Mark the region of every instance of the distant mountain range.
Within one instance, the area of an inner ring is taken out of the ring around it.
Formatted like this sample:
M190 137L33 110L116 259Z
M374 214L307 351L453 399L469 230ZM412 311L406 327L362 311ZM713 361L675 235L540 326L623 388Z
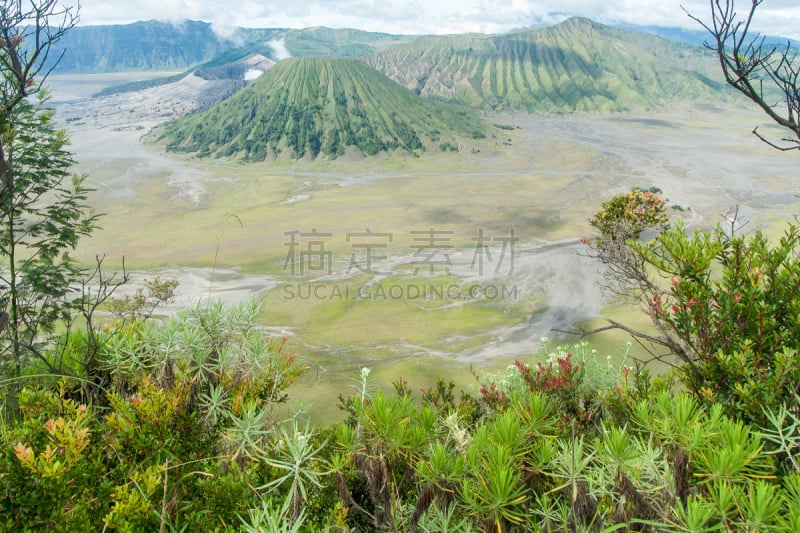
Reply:
M281 58L280 50L276 49L279 42L291 56L326 56L349 57L362 56L377 52L388 46L408 41L410 37L367 32L348 29L311 28L303 29L256 29L238 28L231 35L223 37L214 32L210 23L188 20L177 24L152 20L123 25L95 26L79 26L66 33L53 52L64 52L63 57L54 72L61 73L84 73L147 70L181 70L207 63L212 67L239 60L254 54L263 54L274 59Z
M229 35L221 36L214 31L210 23L188 20L181 23L174 23L151 20L122 25L90 26L79 26L67 33L57 46L58 50L66 52L56 71L60 73L105 72L140 70L166 70L187 69L209 61L229 62L254 53L263 53L277 60L281 54L269 44L280 42L291 56L323 56L352 57L367 56L398 44L408 43L421 36L395 35L348 29L334 29L322 27L299 29L285 29L277 28L259 29L239 28ZM621 25L621 29L658 36L679 43L702 46L709 36L703 29L692 30L674 27ZM785 45L788 39L766 36L766 43L776 45Z
M126 71L131 70L170 70L183 69L211 59L227 50L238 46L234 40L221 38L213 31L208 23L188 20L179 24L151 21L122 25L77 27L66 33L56 46L64 54L55 71L60 73L71 72L77 73ZM57 53L50 56L57 57Z
M350 146L366 155L397 150L415 153L430 149L451 150L468 145L464 141L485 135L476 110L572 112L656 109L681 101L721 101L733 95L721 79L713 53L701 47L669 40L651 34L603 25L584 18L573 18L551 27L527 29L498 35L401 36L342 29L241 29L224 39L215 34L208 23L188 21L178 26L152 21L120 26L75 28L61 43L67 51L57 72L186 69L182 75L107 90L104 94L141 89L154 83L169 83L190 74L209 80L228 80L229 87L203 99L209 109L173 122L157 133L168 148L208 156L261 160L287 154L293 157L341 156ZM286 55L307 58L287 60Z
M674 27L652 26L644 26L626 24L618 26L624 29L655 35L676 42L701 46L712 40L711 35L703 29L689 29ZM765 44L772 46L784 46L790 42L795 49L800 43L800 42L786 38L766 35L763 36Z

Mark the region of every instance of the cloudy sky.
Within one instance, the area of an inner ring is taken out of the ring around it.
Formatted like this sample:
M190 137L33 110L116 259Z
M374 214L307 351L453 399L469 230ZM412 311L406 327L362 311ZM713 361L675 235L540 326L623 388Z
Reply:
M642 25L674 26L697 29L697 24L688 18L682 7L704 19L710 9L707 0L168 0L81 0L81 25L117 24L149 19L179 21L187 18L212 22L221 33L237 26L254 27L289 27L296 28L313 26L346 27L400 34L462 33L471 32L497 33L527 26L554 23L574 15L585 16L604 23L626 22ZM755 22L755 29L763 33L800 39L800 0L764 0ZM750 0L737 0L737 8L749 8Z

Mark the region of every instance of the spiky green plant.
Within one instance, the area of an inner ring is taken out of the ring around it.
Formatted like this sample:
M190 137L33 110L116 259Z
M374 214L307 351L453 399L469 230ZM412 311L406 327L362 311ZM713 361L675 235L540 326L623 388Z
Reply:
M292 522L299 520L310 489L315 488L323 488L320 479L324 473L320 471L321 463L318 456L321 450L325 447L325 442L315 446L312 432L308 424L304 430L300 431L297 425L297 421L293 420L290 427L282 426L279 431L269 451L259 450L258 457L281 474L263 487L273 492L279 490L285 492L289 511L288 519Z
M260 507L249 510L247 519L240 517L242 524L243 530L249 533L298 533L303 530L304 524L306 519L304 513L293 520L288 520L290 512L288 502L284 502L281 507L275 507L273 501L265 500Z

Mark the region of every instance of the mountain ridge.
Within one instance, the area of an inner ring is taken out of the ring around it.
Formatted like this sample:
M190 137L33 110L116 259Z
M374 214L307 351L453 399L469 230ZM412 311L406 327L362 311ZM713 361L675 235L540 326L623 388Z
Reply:
M258 53L264 53L270 40L283 40L291 55L323 55L349 57L371 55L393 45L407 43L425 35L398 35L347 28L334 28L319 26L299 29L279 28L236 28L231 32L220 36L209 22L188 19L178 23L155 20L138 21L131 24L78 26L66 34L53 50L55 52L68 51L56 70L61 73L108 72L127 70L169 70L184 69L210 61L231 51L254 46ZM678 27L642 26L627 24L607 26L648 35L656 35L675 42L701 46L708 36L706 32ZM498 34L461 34L467 36L499 36L554 27L533 25ZM785 45L788 39L765 35L767 44ZM583 17L572 17L565 20L590 20ZM274 51L270 59L279 59Z
M367 57L365 61L397 82L423 96L453 99L486 109L520 109L530 111L619 111L655 108L669 100L687 98L713 98L726 89L709 54L701 48L673 43L655 36L609 27L584 18L573 18L554 26L516 31L507 34L421 37L409 45L398 45L386 51Z

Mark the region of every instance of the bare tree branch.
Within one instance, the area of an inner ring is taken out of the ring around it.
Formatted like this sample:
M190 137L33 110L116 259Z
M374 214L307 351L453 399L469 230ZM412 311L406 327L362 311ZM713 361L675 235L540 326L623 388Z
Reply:
M800 64L797 51L787 39L786 47L766 46L765 38L750 30L757 10L764 0L750 0L750 7L743 19L737 17L734 0L710 0L711 20L706 22L683 8L689 17L698 23L709 32L713 40L705 43L706 48L716 53L726 82L760 107L774 123L791 131L792 136L780 139L785 145L770 141L754 128L753 133L761 140L772 147L783 151L800 150ZM777 101L770 100L775 93L777 93ZM765 80L767 84L766 93L764 87Z

